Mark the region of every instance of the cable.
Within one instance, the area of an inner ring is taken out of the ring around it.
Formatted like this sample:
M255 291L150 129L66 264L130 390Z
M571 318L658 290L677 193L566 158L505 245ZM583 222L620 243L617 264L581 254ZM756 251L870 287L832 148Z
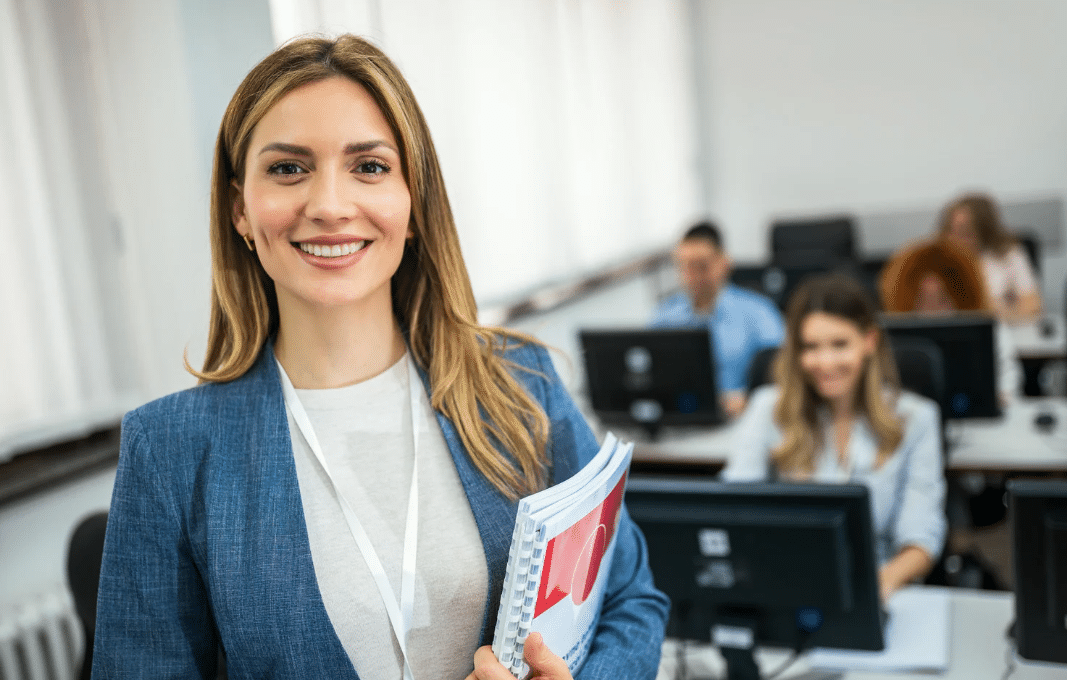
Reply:
M793 650L791 655L783 664L773 671L767 674L763 675L763 680L772 680L789 668L799 659L802 653L801 647Z
M1009 635L1007 637L1009 643L1005 655L1005 661L1006 667L1004 673L1001 677L1001 680L1006 680L1013 674L1017 667L1015 657L1015 642L1013 637Z
M687 657L687 641L683 639L678 641L676 648L676 665L675 680L688 680Z

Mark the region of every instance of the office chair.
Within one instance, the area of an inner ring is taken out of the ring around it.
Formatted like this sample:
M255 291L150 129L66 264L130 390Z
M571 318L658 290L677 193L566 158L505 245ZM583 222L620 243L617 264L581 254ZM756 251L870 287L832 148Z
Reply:
M940 347L933 341L927 338L913 337L899 337L892 340L892 349L902 387L932 400L940 406L944 393L944 376L943 359ZM943 427L945 418L942 412L942 425Z
M747 379L748 393L750 394L757 388L763 385L773 382L773 376L771 375L773 362L778 350L778 347L767 347L760 350L753 356L748 368L746 375Z
M854 219L848 216L833 216L831 217L777 221L771 224L770 247L772 262L783 264L796 264L811 260L813 256L818 259L828 259L832 263L855 260L857 252Z
M1033 269L1036 278L1040 280L1041 267L1040 258L1040 242L1036 235L1032 231L1026 230L1016 231L1014 235L1026 253Z
M66 566L67 581L73 597L76 612L83 628L85 643L85 653L79 676L80 680L88 680L91 673L97 604L97 597L106 525L108 516L108 512L97 512L83 519L76 527L69 542Z

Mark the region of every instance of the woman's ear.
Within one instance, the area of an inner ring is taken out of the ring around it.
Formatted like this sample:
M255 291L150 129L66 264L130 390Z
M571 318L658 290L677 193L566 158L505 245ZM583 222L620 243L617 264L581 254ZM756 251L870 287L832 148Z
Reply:
M864 333L863 344L864 354L867 356L873 356L877 350L881 333L880 329L876 327L873 327Z
M235 178L230 183L229 199L231 210L231 223L240 236L251 236L250 230L245 215L245 209L242 188Z

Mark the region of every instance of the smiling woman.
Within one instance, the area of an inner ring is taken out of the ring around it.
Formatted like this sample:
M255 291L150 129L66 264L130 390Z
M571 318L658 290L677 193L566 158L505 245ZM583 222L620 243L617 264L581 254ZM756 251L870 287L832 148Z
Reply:
M933 401L900 389L894 361L884 334L878 329L875 304L863 286L849 276L838 274L811 278L796 289L787 308L786 337L775 363L775 385L756 390L739 422L730 460L722 475L730 481L754 481L772 477L833 483L861 483L870 487L883 597L929 572L942 548L946 529L943 509L945 490L942 466L938 408Z
M109 520L99 594L94 673L106 677L169 674L178 677L211 677L221 651L229 677L494 678L508 675L489 650L518 498L574 475L598 450L597 441L558 379L545 349L526 335L480 325L440 169L424 118L406 82L390 60L366 40L347 35L335 39L309 38L288 42L253 68L230 101L216 145L212 197L212 315L207 354L198 386L135 409L123 421L122 448ZM666 598L653 587L639 530L624 516L592 651L579 678L655 677L667 613ZM571 678L557 651L531 639L524 649L527 663L544 678Z

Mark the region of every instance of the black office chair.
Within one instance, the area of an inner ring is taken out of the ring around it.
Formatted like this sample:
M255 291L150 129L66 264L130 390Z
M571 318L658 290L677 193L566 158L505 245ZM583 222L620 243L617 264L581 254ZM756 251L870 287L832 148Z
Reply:
M106 526L108 516L108 512L97 512L83 519L76 527L69 542L66 566L67 581L73 597L76 612L82 625L85 641L85 653L79 676L80 680L88 680L91 673L97 604L97 596Z
M1029 230L1018 230L1014 235L1026 253L1033 269L1035 275L1040 281L1041 264L1040 259L1040 242L1035 233Z
M772 223L770 235L771 262L789 264L806 261L814 254L821 259L828 256L834 262L853 261L857 258L856 233L853 217L848 216L831 216L820 218L779 220Z
M941 349L935 342L927 338L913 337L900 337L892 339L892 349L902 387L910 391L929 398L940 405L944 394L944 364ZM942 425L944 422L944 415L942 415Z
M747 379L748 393L750 394L757 388L763 385L773 382L772 368L774 359L777 356L778 347L768 347L760 350L754 355L748 367L746 375Z

